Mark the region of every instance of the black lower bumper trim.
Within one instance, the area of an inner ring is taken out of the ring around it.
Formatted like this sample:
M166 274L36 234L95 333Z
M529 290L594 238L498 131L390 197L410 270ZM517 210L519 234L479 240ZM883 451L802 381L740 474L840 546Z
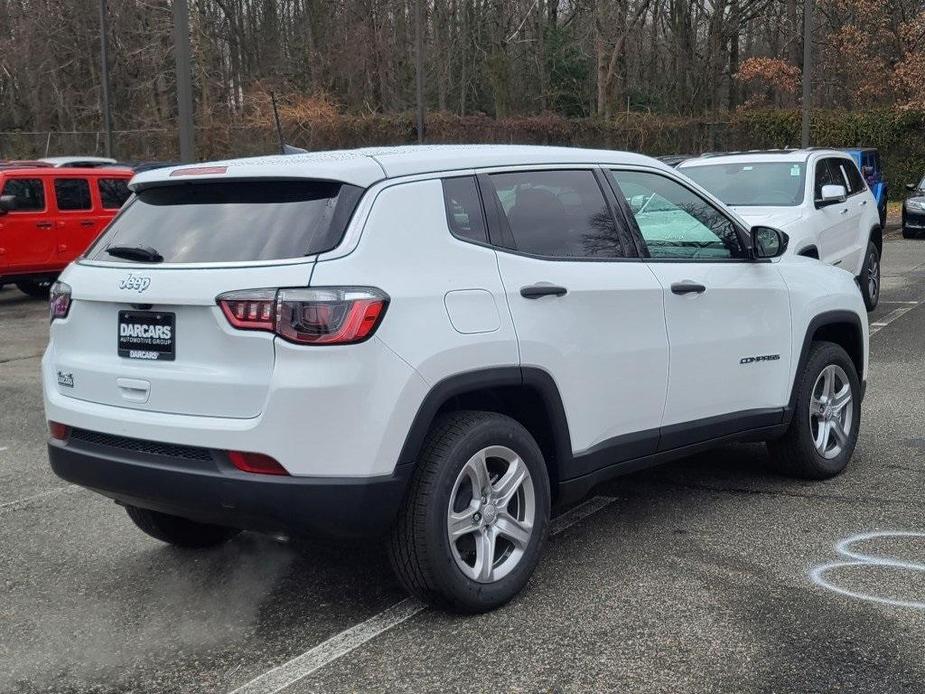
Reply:
M58 476L70 482L88 488L122 503L205 522L251 530L332 537L375 537L383 534L390 528L404 496L413 465L398 466L394 475L374 478L342 478L292 477L250 474L215 466L190 465L187 461L154 461L145 455L135 459L122 450L91 450L51 441L48 446L51 467Z

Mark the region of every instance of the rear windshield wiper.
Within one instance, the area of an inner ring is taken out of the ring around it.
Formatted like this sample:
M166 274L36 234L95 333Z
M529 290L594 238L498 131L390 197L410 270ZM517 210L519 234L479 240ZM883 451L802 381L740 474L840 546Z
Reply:
M159 263L164 260L163 256L156 250L147 246L110 246L106 248L106 253L115 257L134 261L143 262Z

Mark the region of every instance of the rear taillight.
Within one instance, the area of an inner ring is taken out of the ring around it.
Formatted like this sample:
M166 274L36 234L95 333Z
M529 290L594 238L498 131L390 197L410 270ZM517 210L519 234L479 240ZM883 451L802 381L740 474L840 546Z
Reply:
M218 297L218 303L226 317L233 327L245 330L264 330L273 331L275 327L275 318L276 290L256 290L252 291L231 292Z
M233 451L229 451L228 454L229 459L235 467L242 471L257 474L288 475L289 473L273 458L264 454Z
M301 289L264 289L235 291L220 295L216 300L232 327L244 330L260 330L272 332L293 343L312 345L341 345L362 342L370 337L381 322L390 298L381 290L364 287L324 287Z
M53 421L48 421L48 426L50 437L54 440L65 442L68 440L71 429L69 426Z
M49 307L50 321L65 318L68 314L71 303L71 288L68 284L58 281L52 285L49 295Z

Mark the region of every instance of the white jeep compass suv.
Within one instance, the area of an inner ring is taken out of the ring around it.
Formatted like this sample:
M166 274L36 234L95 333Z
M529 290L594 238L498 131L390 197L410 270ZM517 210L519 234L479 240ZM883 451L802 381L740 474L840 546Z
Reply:
M880 285L880 260L882 253L882 229L876 201L853 159L845 152L823 149L777 150L709 155L687 160L677 168L724 202L750 224L767 225L783 230L790 238L788 253L816 258L849 271L856 277L868 310L873 310L879 301Z
M782 470L819 480L842 472L856 446L866 371L868 335L864 306L850 273L811 260L778 261L787 237L773 228L752 228L672 169L648 157L610 151L514 146L443 146L375 149L260 158L145 172L132 180L133 198L86 254L63 273L51 296L51 339L42 363L51 465L58 476L117 500L143 532L169 543L200 548L226 541L242 529L348 537L385 536L397 576L412 594L450 609L477 613L503 604L522 588L539 560L553 504L577 499L602 480L727 441L766 440Z

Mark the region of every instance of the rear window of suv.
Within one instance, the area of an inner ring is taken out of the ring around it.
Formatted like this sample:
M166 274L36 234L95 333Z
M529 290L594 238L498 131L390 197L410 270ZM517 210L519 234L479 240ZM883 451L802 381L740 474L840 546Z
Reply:
M267 180L185 183L155 187L140 191L87 253L88 258L98 260L114 260L105 250L111 246L145 246L155 249L167 263L258 261L303 257L331 250L339 244L351 216L363 192L363 188L336 182L296 180Z

